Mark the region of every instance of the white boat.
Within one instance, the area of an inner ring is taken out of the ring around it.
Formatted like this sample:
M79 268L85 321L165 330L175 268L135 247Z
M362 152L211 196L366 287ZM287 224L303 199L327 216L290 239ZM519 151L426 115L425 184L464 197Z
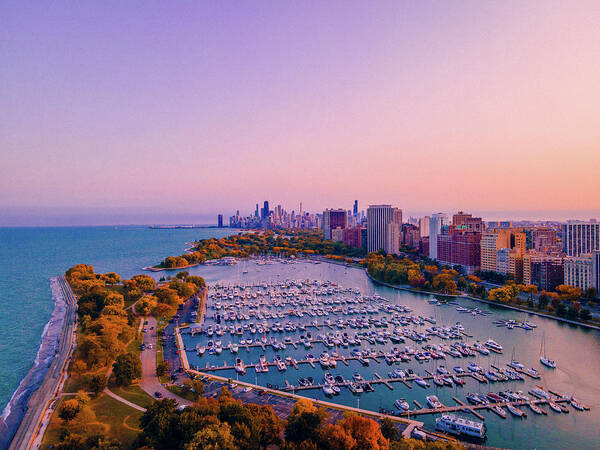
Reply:
M554 360L547 358L546 351L545 338L545 334L543 334L540 351L540 362L545 366L549 368L556 368L556 364Z
M442 417L436 419L436 429L440 431L460 436L468 436L483 439L486 434L486 426L481 422L474 421L465 419L461 417L450 414L443 414Z
M507 408L511 414L517 417L522 417L526 415L523 411L515 406L509 403L505 406L507 406Z
M234 354L238 352L239 348L238 344L232 344L230 350L231 353L235 353Z
M542 415L543 413L543 411L536 405L532 402L529 402L528 404L530 408L535 414Z
M410 408L410 406L406 400L407 399L401 398L399 399L397 399L394 403L394 405L398 410L403 411L408 411Z
M429 387L429 383L428 383L424 380L421 378L417 378L413 381L415 381L415 383L422 387Z
M436 395L431 395L426 397L427 402L431 408L436 409L442 408L443 406Z
M246 371L245 367L241 358L237 358L236 361L234 368L235 368L236 372L243 375Z
M332 386L328 384L324 384L326 385L323 385L322 389L324 393L324 394L330 396L334 394L334 392Z
M555 412L562 413L562 410L558 404L551 400L549 400L548 403L551 409L555 411Z
M503 349L503 347L492 339L488 339L485 343L484 345L494 351L500 353L502 353Z

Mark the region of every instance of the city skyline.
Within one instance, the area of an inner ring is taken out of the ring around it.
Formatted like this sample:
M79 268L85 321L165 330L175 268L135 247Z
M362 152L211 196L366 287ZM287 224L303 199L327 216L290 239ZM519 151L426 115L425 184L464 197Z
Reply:
M228 214L259 198L269 198L273 192L287 208L304 198L306 210L319 210L332 205L349 205L358 196L364 205L385 202L400 204L408 212L469 210L486 217L485 211L502 211L504 217L544 216L543 211L554 211L553 216L597 217L600 210L600 187L594 170L600 165L597 121L600 105L592 94L600 77L597 17L600 11L598 2L409 3L381 2L376 4L345 3L234 5L205 3L176 8L149 2L142 10L132 4L115 3L109 15L101 4L16 6L6 3L0 6L5 22L5 70L0 74L1 124L0 208L5 225L56 222L59 215L72 216L71 222L133 223L174 222L175 216Z

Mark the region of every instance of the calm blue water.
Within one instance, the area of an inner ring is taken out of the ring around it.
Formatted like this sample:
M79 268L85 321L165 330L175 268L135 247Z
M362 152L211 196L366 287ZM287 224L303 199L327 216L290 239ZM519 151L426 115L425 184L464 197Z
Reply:
M465 368L473 360L487 371L490 364L506 367L514 346L517 359L528 367L536 367L543 375L541 380L527 379L523 382L509 382L482 384L467 377L465 387L439 388L434 384L426 390L415 385L410 389L396 382L392 391L383 385L374 385L375 392L355 396L343 387L341 394L326 400L354 406L378 411L380 407L392 410L394 400L403 397L411 403L416 400L425 406L427 394L435 393L445 405L454 405L453 395L464 401L467 392L496 392L507 389L527 391L540 384L566 395L574 394L593 409L588 412L578 412L571 408L570 414L557 414L545 406L549 416L537 416L526 407L521 408L529 414L525 420L513 418L510 414L503 420L491 412L483 412L488 430L487 445L506 448L598 448L600 439L600 332L581 329L524 313L506 310L467 300L459 300L461 305L492 311L491 316L474 316L457 312L455 306L433 306L425 300L430 297L391 289L370 283L363 270L338 265L297 263L293 265L278 264L263 266L250 262L242 262L235 266L202 266L189 271L204 276L207 282L222 281L229 283L269 280L304 279L330 280L345 287L357 287L365 294L378 293L393 302L411 307L414 315L436 316L438 325L448 326L460 321L473 338L466 341L494 339L505 347L504 354L457 359L448 356L444 364L449 368L459 365ZM284 386L286 380L295 385L300 377L312 376L316 382L321 382L324 373L317 361L315 369L307 365L299 365L300 369L288 368L284 373L271 366L267 374L256 374L252 368L239 380L265 385L269 383ZM435 371L435 362L419 363L413 360L409 363L403 363L390 367L383 361L379 364L371 362L369 368L351 360L348 367L339 362L336 369L331 369L332 375L343 375L347 380L357 371L366 379L373 379L375 371L385 377L391 368L411 368L420 375ZM327 349L321 344L315 343L311 349L287 347L285 351L274 351L268 346L265 352L259 347L250 350L240 349L238 355L247 363L255 363L262 353L271 362L277 354L303 359L308 352L316 356L325 351L349 355L352 348ZM187 351L190 364L201 367L208 365L233 365L236 357L225 349L221 356L211 355L198 356L192 351ZM491 322L499 318L531 321L539 326L534 330L498 328ZM558 362L558 368L554 370L544 368L538 361L542 334L545 333L548 354ZM362 348L421 347L409 339L405 344L370 345L363 340ZM209 340L205 335L184 336L185 347L193 349L197 343ZM277 321L281 323L318 320L322 322L324 317L308 317L303 318L267 319L271 323ZM227 333L212 340L222 340L224 346L242 339ZM321 390L309 390L302 393L318 399L326 399ZM430 429L434 428L435 416L418 416ZM310 327L306 330L314 336L331 331L327 328L318 331ZM235 370L215 372L219 375L236 378ZM288 333L269 333L268 338L275 336L280 342ZM207 324L214 323L211 317L216 310L209 308ZM357 330L347 329L348 334L354 334ZM442 342L436 337L432 343Z
M159 262L166 256L181 254L189 241L211 237L222 237L232 233L227 229L164 229L158 230L140 226L111 227L0 228L0 410L4 410L5 416L8 412L5 408L19 384L34 363L44 328L54 308L49 282L50 277L63 274L66 269L78 263L92 264L97 272L114 271L125 277L144 272L140 268ZM18 401L11 414L13 423L19 414ZM33 386L29 386L22 392L26 395L20 400L26 400ZM8 432L0 425L0 437L5 437ZM40 382L39 377L34 377L33 384Z

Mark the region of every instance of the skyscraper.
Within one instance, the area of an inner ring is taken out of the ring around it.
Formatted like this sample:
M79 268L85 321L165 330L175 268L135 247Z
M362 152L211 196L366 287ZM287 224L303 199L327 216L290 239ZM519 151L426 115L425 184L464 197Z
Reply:
M269 209L269 203L268 201L264 201L264 206L261 212L261 219L264 219L268 217L269 215L270 210Z
M427 236L429 236L429 232L430 216L426 216L424 217L419 219L419 228L420 236L421 238Z
M589 254L596 251L600 251L600 223L593 221L588 222L578 221L568 221L567 224L562 225L562 233L563 251L569 256L579 256L583 254Z
M446 215L442 213L437 213L430 216L429 227L429 259L437 259L437 236L440 234L442 225L447 224L448 219Z
M353 214L355 218L358 216L358 200L355 200L354 203L353 210Z
M326 209L323 213L323 233L324 239L328 240L332 239L331 230L338 228L345 229L347 226L347 220L346 211L343 209Z
M401 234L402 212L399 208L394 208L390 205L370 205L367 211L367 251L371 252L383 250L389 253L398 253Z
M223 228L223 216L222 214L218 214L218 228Z

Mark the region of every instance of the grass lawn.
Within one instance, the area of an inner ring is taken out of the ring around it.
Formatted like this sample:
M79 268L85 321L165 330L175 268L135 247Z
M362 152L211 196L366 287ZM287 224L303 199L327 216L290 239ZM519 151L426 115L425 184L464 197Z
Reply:
M173 384L171 385L167 385L166 388L173 393L189 401L194 402L196 401L196 395L185 388L178 387L180 386Z
M96 416L96 422L90 424L86 424L85 431L81 433L87 436L99 433L105 434L107 438L116 438L126 447L130 446L139 433L139 420L143 413L132 408L106 395L102 394L98 397L93 399L89 404ZM58 407L51 419L43 439L41 448L46 449L50 446L59 442L61 434L65 428L75 428L66 424L57 416Z
M124 398L129 401L147 409L154 401L152 397L140 388L139 384L133 384L127 387L115 386L111 386L110 388L112 392Z

